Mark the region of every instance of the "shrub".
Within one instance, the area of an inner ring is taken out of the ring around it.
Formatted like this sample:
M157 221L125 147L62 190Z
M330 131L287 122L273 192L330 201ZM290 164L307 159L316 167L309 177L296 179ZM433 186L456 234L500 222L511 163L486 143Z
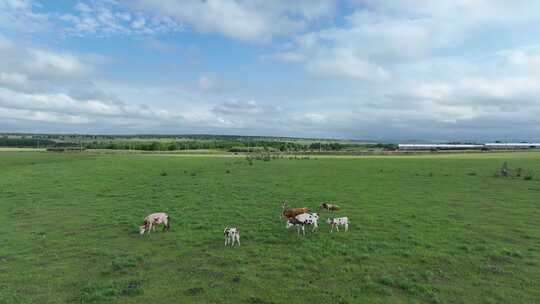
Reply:
M183 292L187 295L191 295L192 296L198 295L202 293L204 289L201 287L193 287L195 288L190 288L184 291L186 292Z
M508 173L509 174L507 162L505 161L502 165L500 169L500 175L504 177L508 177Z
M529 171L524 175L523 179L524 177L524 180L532 180L534 177L534 173L533 171Z

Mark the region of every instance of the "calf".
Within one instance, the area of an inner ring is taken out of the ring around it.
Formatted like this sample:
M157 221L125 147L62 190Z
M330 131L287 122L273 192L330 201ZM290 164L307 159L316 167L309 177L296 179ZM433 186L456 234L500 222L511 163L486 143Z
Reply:
M340 209L340 207L338 205L325 202L324 202L320 204L320 208L323 209L325 209L329 211L339 211Z
M297 219L298 218L293 217L288 219L286 227L288 229L294 226L297 227L298 234L300 234L300 230L302 230L304 236L305 234L305 227L306 223Z
M233 227L226 227L224 230L225 246L227 246L231 241L231 246L234 246L235 240L238 244L239 247L240 245L240 234L238 229Z
M284 217L288 219L293 218L300 214L307 213L309 212L309 208L304 207L302 208L288 208L288 204L287 201L283 201L282 205L282 209L283 209L281 217L283 218Z
M154 213L147 216L144 220L143 225L139 225L140 233L141 235L145 233L145 231L151 232L151 231L153 227L155 231L155 225L162 224L163 226L163 231L169 231L170 227L170 218L168 214L162 212L158 213Z
M331 224L331 232L333 232L334 227L336 228L339 233L339 227L340 225L345 227L345 231L348 231L348 226L349 224L348 217L343 217L339 218L327 219L327 222L330 226Z

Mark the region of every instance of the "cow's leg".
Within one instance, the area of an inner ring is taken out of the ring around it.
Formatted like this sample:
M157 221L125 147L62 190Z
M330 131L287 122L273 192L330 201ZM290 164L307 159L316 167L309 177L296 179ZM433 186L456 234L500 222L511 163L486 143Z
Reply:
M349 231L348 230L348 224L349 223L345 224L345 232Z
M305 225L302 225L302 230L304 237L305 235Z
M240 237L238 233L236 237L238 245L239 247L240 245Z
M227 246L228 242L228 237L225 237L225 246Z
M163 232L165 232L167 225L167 221L166 220L162 223L163 225L162 233Z
M338 233L339 231L339 225L336 225L336 229Z
M148 229L148 233L150 234L153 227L152 223L150 222Z

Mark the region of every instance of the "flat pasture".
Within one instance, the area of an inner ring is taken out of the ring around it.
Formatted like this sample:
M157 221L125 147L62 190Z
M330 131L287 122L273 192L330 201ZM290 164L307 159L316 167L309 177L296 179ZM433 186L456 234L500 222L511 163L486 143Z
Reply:
M53 153L2 151L0 155L0 303L383 303L536 303L540 298L540 153L507 153L407 156L339 157L312 157L305 159L248 160L244 157L148 155L76 153L60 154ZM321 210L320 231L299 237L294 230L286 231L284 220L280 218L282 200L288 200L291 207L309 207L316 211L320 202L331 201L343 207L335 216L349 216L350 232L330 233L325 220L331 214ZM171 232L139 236L137 227L146 215L159 210L171 215ZM224 248L222 235L224 226L235 226L241 230L241 247ZM505 161L511 170L522 169L519 177L497 177L496 173Z

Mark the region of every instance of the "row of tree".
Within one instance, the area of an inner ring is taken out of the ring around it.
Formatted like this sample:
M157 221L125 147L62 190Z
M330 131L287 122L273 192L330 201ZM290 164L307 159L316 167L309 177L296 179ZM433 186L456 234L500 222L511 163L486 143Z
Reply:
M48 146L52 146L56 144L56 142L52 140L37 139L27 138L12 138L2 137L4 138L0 138L0 147L33 147L33 148L41 146L44 147Z
M334 143L321 143L317 142L308 144L292 142L252 140L253 141L237 140L228 140L198 141L195 140L191 141L161 142L156 141L152 142L136 141L112 141L108 142L102 141L98 141L83 143L83 146L88 149L107 149L130 150L159 151L192 150L199 150L203 149L214 150L224 150L233 152L278 151L283 152L296 151L340 151L353 150L361 148L372 148L388 150L395 150L398 146L391 144L382 144L366 145L342 143L332 142Z
M372 144L336 142L310 142L277 140L277 138L266 139L251 137L252 138L244 137L240 138L231 136L224 136L214 137L212 141L204 135L200 137L206 139L180 140L159 140L161 141L119 139L119 138L108 140L93 140L86 138L48 138L38 135L35 137L29 136L14 138L5 136L0 138L0 147L63 147L78 146L88 149L105 149L128 150L159 151L192 150L199 150L203 149L212 150L223 150L233 152L248 152L267 151L294 152L317 151L349 151L365 149L373 149L394 150L398 147L394 144Z

